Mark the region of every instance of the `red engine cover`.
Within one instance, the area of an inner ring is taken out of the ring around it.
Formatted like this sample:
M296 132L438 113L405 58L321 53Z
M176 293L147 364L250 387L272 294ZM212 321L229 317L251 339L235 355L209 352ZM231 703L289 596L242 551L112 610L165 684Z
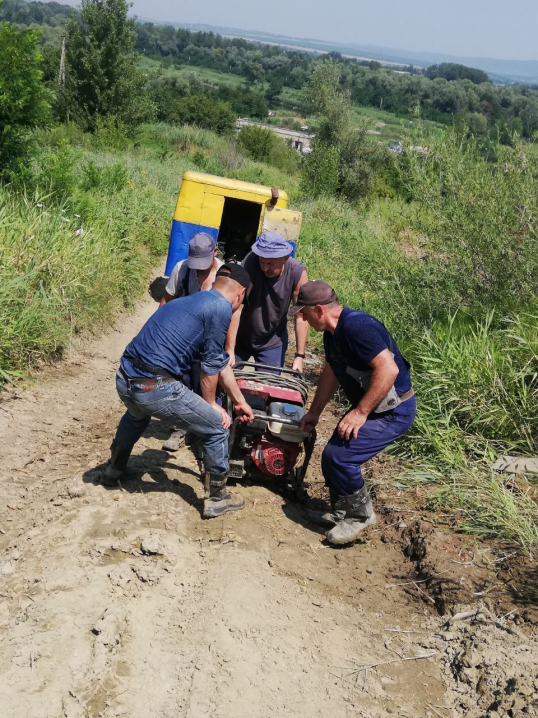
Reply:
M272 386L268 384L264 384L255 380L239 379L237 383L242 392L254 394L262 397L266 400L270 399L275 400L303 405L302 398L300 392L296 390Z
M294 444L275 439L268 440L263 438L253 444L250 456L252 461L261 472L270 475L281 476L290 472L297 461L301 448L301 444Z

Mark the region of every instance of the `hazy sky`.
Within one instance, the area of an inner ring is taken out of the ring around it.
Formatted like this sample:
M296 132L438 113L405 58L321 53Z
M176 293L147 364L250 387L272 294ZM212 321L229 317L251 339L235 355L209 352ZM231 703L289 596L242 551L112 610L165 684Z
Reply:
M263 2L244 0L134 0L133 10L138 16L159 20L229 26L327 40L344 41L470 56L484 56L508 59L538 59L538 0L331 0L324 2L317 0L270 0Z

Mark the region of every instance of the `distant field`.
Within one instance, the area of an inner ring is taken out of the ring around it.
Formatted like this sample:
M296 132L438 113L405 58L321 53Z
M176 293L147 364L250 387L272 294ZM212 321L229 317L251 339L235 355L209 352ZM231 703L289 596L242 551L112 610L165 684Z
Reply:
M151 70L162 69L164 75L194 75L205 81L215 85L228 84L226 85L240 86L246 84L245 80L240 76L228 73L223 73L209 69L187 65L178 66L174 65L164 69L162 62L145 57L141 57L138 64L140 68L149 71Z

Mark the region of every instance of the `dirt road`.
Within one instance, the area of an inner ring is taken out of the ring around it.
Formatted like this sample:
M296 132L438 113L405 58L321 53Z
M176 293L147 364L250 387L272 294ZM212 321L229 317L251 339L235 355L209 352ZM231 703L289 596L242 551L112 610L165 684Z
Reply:
M114 374L122 350L157 305L148 299L133 316L122 316L113 330L73 351L69 359L42 371L34 385L7 391L0 406L1 463L0 468L0 709L1 718L200 718L339 717L532 715L538 696L536 642L532 636L474 619L448 626L420 596L412 597L400 586L415 577L413 564L381 523L352 548L336 550L324 546L321 535L303 520L301 509L267 487L249 486L240 489L247 502L244 512L205 522L200 519L201 486L195 461L186 448L171 456L160 450L167 428L154 421L136 449L133 461L134 477L119 490L106 490L97 480L122 408L115 393ZM494 707L485 711L474 696L480 679L485 702ZM317 465L313 465L308 478L319 481Z

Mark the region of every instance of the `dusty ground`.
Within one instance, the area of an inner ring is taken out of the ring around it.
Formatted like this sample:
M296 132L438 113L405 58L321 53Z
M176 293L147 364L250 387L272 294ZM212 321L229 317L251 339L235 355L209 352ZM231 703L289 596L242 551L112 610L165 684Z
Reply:
M531 598L516 587L506 562L440 528L408 497L376 488L380 523L350 548L336 550L323 545L323 535L304 520L301 508L266 485L239 488L247 501L245 511L204 523L199 516L202 488L194 459L186 448L171 456L160 450L168 429L155 421L135 450L130 481L117 490L105 490L97 480L122 408L114 391L114 374L121 351L157 305L148 299L133 316L121 316L114 330L76 349L69 359L42 371L33 385L5 391L0 408L1 466L0 539L0 718L146 718L366 716L490 717L538 715L538 655ZM314 460L308 475L311 496L322 496L318 463ZM320 431L318 454L333 425L329 416ZM449 619L462 602L471 615Z

